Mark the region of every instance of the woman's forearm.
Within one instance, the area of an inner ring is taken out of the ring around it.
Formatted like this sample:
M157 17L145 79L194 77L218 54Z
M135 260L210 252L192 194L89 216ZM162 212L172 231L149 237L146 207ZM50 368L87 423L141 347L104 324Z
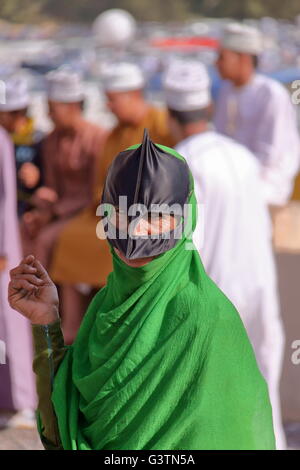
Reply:
M34 346L34 351L33 370L36 375L36 385L38 397L37 422L40 436L45 449L50 450L55 450L62 449L62 446L59 434L57 418L55 414L51 399L54 377L67 349L65 345L61 329L61 325L60 318L51 323L42 325L36 324L32 324L32 330Z

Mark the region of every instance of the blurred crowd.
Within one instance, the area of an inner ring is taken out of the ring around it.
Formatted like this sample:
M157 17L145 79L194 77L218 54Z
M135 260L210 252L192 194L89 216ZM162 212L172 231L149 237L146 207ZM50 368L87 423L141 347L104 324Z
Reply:
M146 78L138 64L126 61L111 62L103 70L99 80L105 93L106 105L115 118L116 125L108 131L106 122L94 124L84 118L85 100L84 82L78 72L63 66L46 74L46 86L48 114L54 128L46 134L29 114L31 91L26 77L14 68L1 76L5 98L0 101L0 338L6 345L6 364L0 366L0 409L9 412L0 426L29 425L36 401L32 366L31 335L29 323L9 307L6 298L8 272L26 255L32 253L42 262L59 288L62 327L66 344L72 344L88 305L95 292L105 284L106 278L113 268L108 243L97 234L99 218L96 214L109 165L119 152L141 141L145 127L154 142L174 148L186 158L195 179L197 201L200 208L194 242L208 273L236 306L242 318L255 351L259 366L269 385L278 448L285 448L285 441L281 420L279 388L284 343L272 243L272 218L278 209L287 205L293 193L300 160L300 146L295 107L287 90L278 82L257 72L258 57L263 53L262 34L253 27L240 24L229 24L224 28L216 65L223 82L216 101L212 100L210 76L200 60L178 59L170 62L163 72L164 107L158 107L145 99Z

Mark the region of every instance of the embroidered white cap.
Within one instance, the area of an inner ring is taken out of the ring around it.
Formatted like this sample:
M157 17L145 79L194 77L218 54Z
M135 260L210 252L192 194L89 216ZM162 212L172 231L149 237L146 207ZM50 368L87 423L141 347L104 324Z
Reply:
M17 71L10 74L5 74L0 77L1 92L0 95L0 111L15 111L23 109L27 107L30 102L29 87L27 78Z
M193 60L176 60L170 64L165 73L163 79L163 84L165 95L165 99L167 106L171 109L178 111L190 111L205 108L211 103L210 80L206 67L201 62Z
M136 64L124 62L119 62L121 63L107 64L103 70L101 75L103 86L105 91L128 91L142 89L145 85L145 80L143 74L141 70Z
M83 100L84 96L83 82L80 74L66 67L61 67L46 74L47 95L49 100L59 102L66 103L79 102Z
M263 37L260 31L256 28L241 24L237 23L231 23L224 28L223 35L221 42L222 47L229 49L236 52L246 53L254 55L259 55L263 50Z

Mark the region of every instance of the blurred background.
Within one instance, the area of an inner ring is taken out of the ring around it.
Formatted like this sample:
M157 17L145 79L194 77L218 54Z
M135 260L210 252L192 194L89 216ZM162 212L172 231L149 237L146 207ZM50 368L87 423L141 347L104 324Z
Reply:
M67 64L84 75L87 98L86 115L92 120L99 122L103 112L101 92L97 78L105 61L113 59L113 54L132 59L142 66L147 78L147 94L155 101L160 101L161 81L161 72L167 61L174 57L188 57L199 58L209 67L213 81L213 96L217 95L220 80L214 66L219 40L223 26L233 19L242 20L247 24L257 26L265 34L265 49L260 58L259 71L278 79L287 86L300 77L300 8L297 1L290 1L286 4L278 0L266 2L258 0L205 0L201 1L185 0L155 0L151 2L141 0L105 1L89 0L85 2L74 0L71 5L67 0L1 0L0 8L0 72L13 65L20 65L29 75L33 92L32 113L38 117L40 127L47 130L51 125L46 116L41 98L43 90L43 77L46 72L63 64ZM98 15L109 8L123 8L132 14L137 21L138 29L134 40L123 51L97 46L97 33L93 29L93 23ZM112 117L106 115L103 124L110 126ZM94 99L95 95L100 95L100 101Z
M134 61L141 67L146 78L146 97L157 106L163 106L162 85L162 71L174 57L195 58L207 65L212 81L212 97L216 100L222 81L215 66L222 28L234 19L259 29L264 35L264 50L259 58L258 71L279 81L292 93L292 85L295 80L300 80L300 5L298 0L283 1L279 0L188 0L84 0L0 0L0 77L13 67L20 67L29 80L32 97L28 111L44 134L53 128L48 115L45 94L45 74L63 65L69 65L72 69L81 73L84 79L85 105L84 113L88 120L109 130L117 122L105 105L105 96L99 78L107 63L118 59ZM300 448L300 366L292 362L293 342L300 339L300 291L299 287L300 271L300 180L298 176L290 203L276 213L274 220L274 243L278 273L281 310L286 336L285 357L281 382L282 413L290 448ZM96 17L108 8L122 8L132 14L136 22L134 39L126 44L113 48L99 40L101 33L97 28ZM41 448L37 437L20 430L10 431L5 430L0 433L0 449L17 448ZM299 128L300 124L300 104L295 103Z

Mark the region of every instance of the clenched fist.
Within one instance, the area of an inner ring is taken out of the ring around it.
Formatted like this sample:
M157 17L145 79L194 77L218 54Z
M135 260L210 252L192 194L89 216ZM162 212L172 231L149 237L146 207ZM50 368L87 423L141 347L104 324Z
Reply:
M8 288L8 300L11 307L19 312L27 318L34 324L46 324L51 323L59 318L58 309L59 303L57 290L44 267L41 264L33 255L29 255L21 261L18 266L10 271L10 282Z

